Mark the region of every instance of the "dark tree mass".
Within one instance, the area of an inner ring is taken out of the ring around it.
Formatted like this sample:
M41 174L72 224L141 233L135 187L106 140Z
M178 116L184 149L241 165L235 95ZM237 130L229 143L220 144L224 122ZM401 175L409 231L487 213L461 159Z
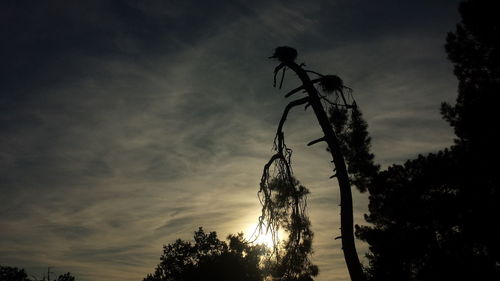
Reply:
M24 269L19 269L15 267L5 266L1 266L0 264L0 280L3 281L29 281L28 277Z
M370 196L369 214L365 217L373 226L357 228L357 236L370 244L368 273L370 280L500 280L500 229L498 221L500 216L499 163L500 150L497 139L500 132L498 122L498 112L500 89L500 20L496 1L463 1L460 6L462 21L447 37L446 49L459 82L456 105L443 104L441 110L443 117L454 128L456 136L455 144L449 148L410 160L402 165L394 165L376 175L368 185Z
M261 269L261 261L266 252L263 246L255 245L251 245L244 241L243 234L233 235L228 236L229 244L224 241L219 240L215 232L205 233L203 229L199 228L194 234L194 241L192 242L179 239L174 243L170 244L164 246L160 261L153 273L148 275L143 281L184 281L207 280L232 281L234 280L249 281L258 281L263 280L264 270Z

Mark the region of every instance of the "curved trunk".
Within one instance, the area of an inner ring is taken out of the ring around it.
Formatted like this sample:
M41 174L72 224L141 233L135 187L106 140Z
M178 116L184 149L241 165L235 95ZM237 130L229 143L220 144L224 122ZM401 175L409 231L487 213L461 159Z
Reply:
M308 94L310 104L324 133L324 139L327 143L331 153L336 170L336 175L339 184L341 200L341 232L342 248L349 273L352 281L365 281L366 279L359 260L355 246L353 219L353 208L351 188L348 174L346 166L340 147L338 139L333 130L329 121L326 113L322 105L317 91L306 72L300 66L293 62L285 65L290 68L296 73L303 83L304 87Z

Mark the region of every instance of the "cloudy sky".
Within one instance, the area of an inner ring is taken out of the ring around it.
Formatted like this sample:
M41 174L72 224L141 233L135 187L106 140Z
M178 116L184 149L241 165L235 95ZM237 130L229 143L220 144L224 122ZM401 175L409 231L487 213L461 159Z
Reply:
M272 154L272 143L277 123L287 101L282 97L286 90L299 85L295 76L288 74L283 91L272 88L272 71L277 63L267 59L277 46L288 45L299 49L298 61L319 72L339 75L354 91L354 95L368 122L377 162L385 166L451 145L453 139L452 132L439 115L439 102L454 100L457 84L444 51L445 33L452 30L459 19L456 0L403 1L389 0L374 1L344 0L318 1L225 1L98 0L77 1L50 0L46 1L1 1L0 6L1 61L0 75L0 264L21 267L38 276L50 265L56 273L71 271L82 281L141 280L158 263L162 247L178 238L189 239L199 225L222 236L248 230L257 221L260 206L256 195L263 165ZM294 149L294 170L298 179L311 190L309 212L316 235L314 260L320 267L319 281L348 279L338 239L339 196L336 182L328 179L332 168L324 146L307 147L306 143L322 135L311 111L294 110L285 127L289 147ZM356 223L363 223L362 214L367 211L367 194L354 193ZM359 255L364 255L366 245L358 244Z

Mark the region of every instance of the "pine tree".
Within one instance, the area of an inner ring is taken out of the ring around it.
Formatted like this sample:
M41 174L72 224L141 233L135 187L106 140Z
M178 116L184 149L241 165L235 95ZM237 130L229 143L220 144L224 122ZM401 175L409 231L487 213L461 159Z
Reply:
M357 228L357 235L370 244L370 259L369 276L371 280L500 280L500 250L498 240L500 233L499 219L500 215L499 170L498 158L500 149L495 138L500 134L497 109L500 92L500 19L496 14L496 3L492 1L463 1L460 6L462 22L457 25L456 31L448 34L446 48L449 58L454 65L454 72L459 81L458 96L455 105L443 104L441 110L444 118L454 128L456 135L456 144L447 149L408 161L403 165L393 165L373 178L368 188L370 195L370 214L365 217L374 226Z

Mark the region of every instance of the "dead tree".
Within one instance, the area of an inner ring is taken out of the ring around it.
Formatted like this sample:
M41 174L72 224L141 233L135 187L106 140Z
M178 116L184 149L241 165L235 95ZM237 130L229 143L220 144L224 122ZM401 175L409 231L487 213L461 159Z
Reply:
M312 141L307 145L311 145L321 142L326 142L335 166L333 178L337 178L340 187L341 225L341 235L335 239L341 239L343 252L349 273L352 281L364 281L366 278L357 254L355 246L353 219L353 206L350 179L339 140L329 121L324 105L340 106L349 109L356 108L355 102L349 105L344 94L351 89L344 86L341 79L334 75L324 75L305 69L303 64L296 64L297 51L290 47L277 47L272 58L277 59L280 63L274 70L274 86L276 86L276 77L281 70L282 72L279 88L282 86L286 70L290 69L295 72L301 81L302 85L286 94L286 98L302 91L306 96L293 101L286 106L278 126L274 143L275 153L264 167L260 187L259 196L263 205L263 213L260 219L262 223L265 219L268 229L276 224L276 211L272 207L277 205L271 201L272 197L271 177L277 177L282 181L288 182L289 189L295 188L294 180L290 163L291 151L285 144L284 139L283 126L290 110L295 107L304 105L306 109L310 106L313 110L322 129L324 136ZM320 86L324 92L334 94L335 100L317 90L316 83ZM274 165L275 172L271 176L270 168ZM318 78L310 79L309 73L314 74Z

